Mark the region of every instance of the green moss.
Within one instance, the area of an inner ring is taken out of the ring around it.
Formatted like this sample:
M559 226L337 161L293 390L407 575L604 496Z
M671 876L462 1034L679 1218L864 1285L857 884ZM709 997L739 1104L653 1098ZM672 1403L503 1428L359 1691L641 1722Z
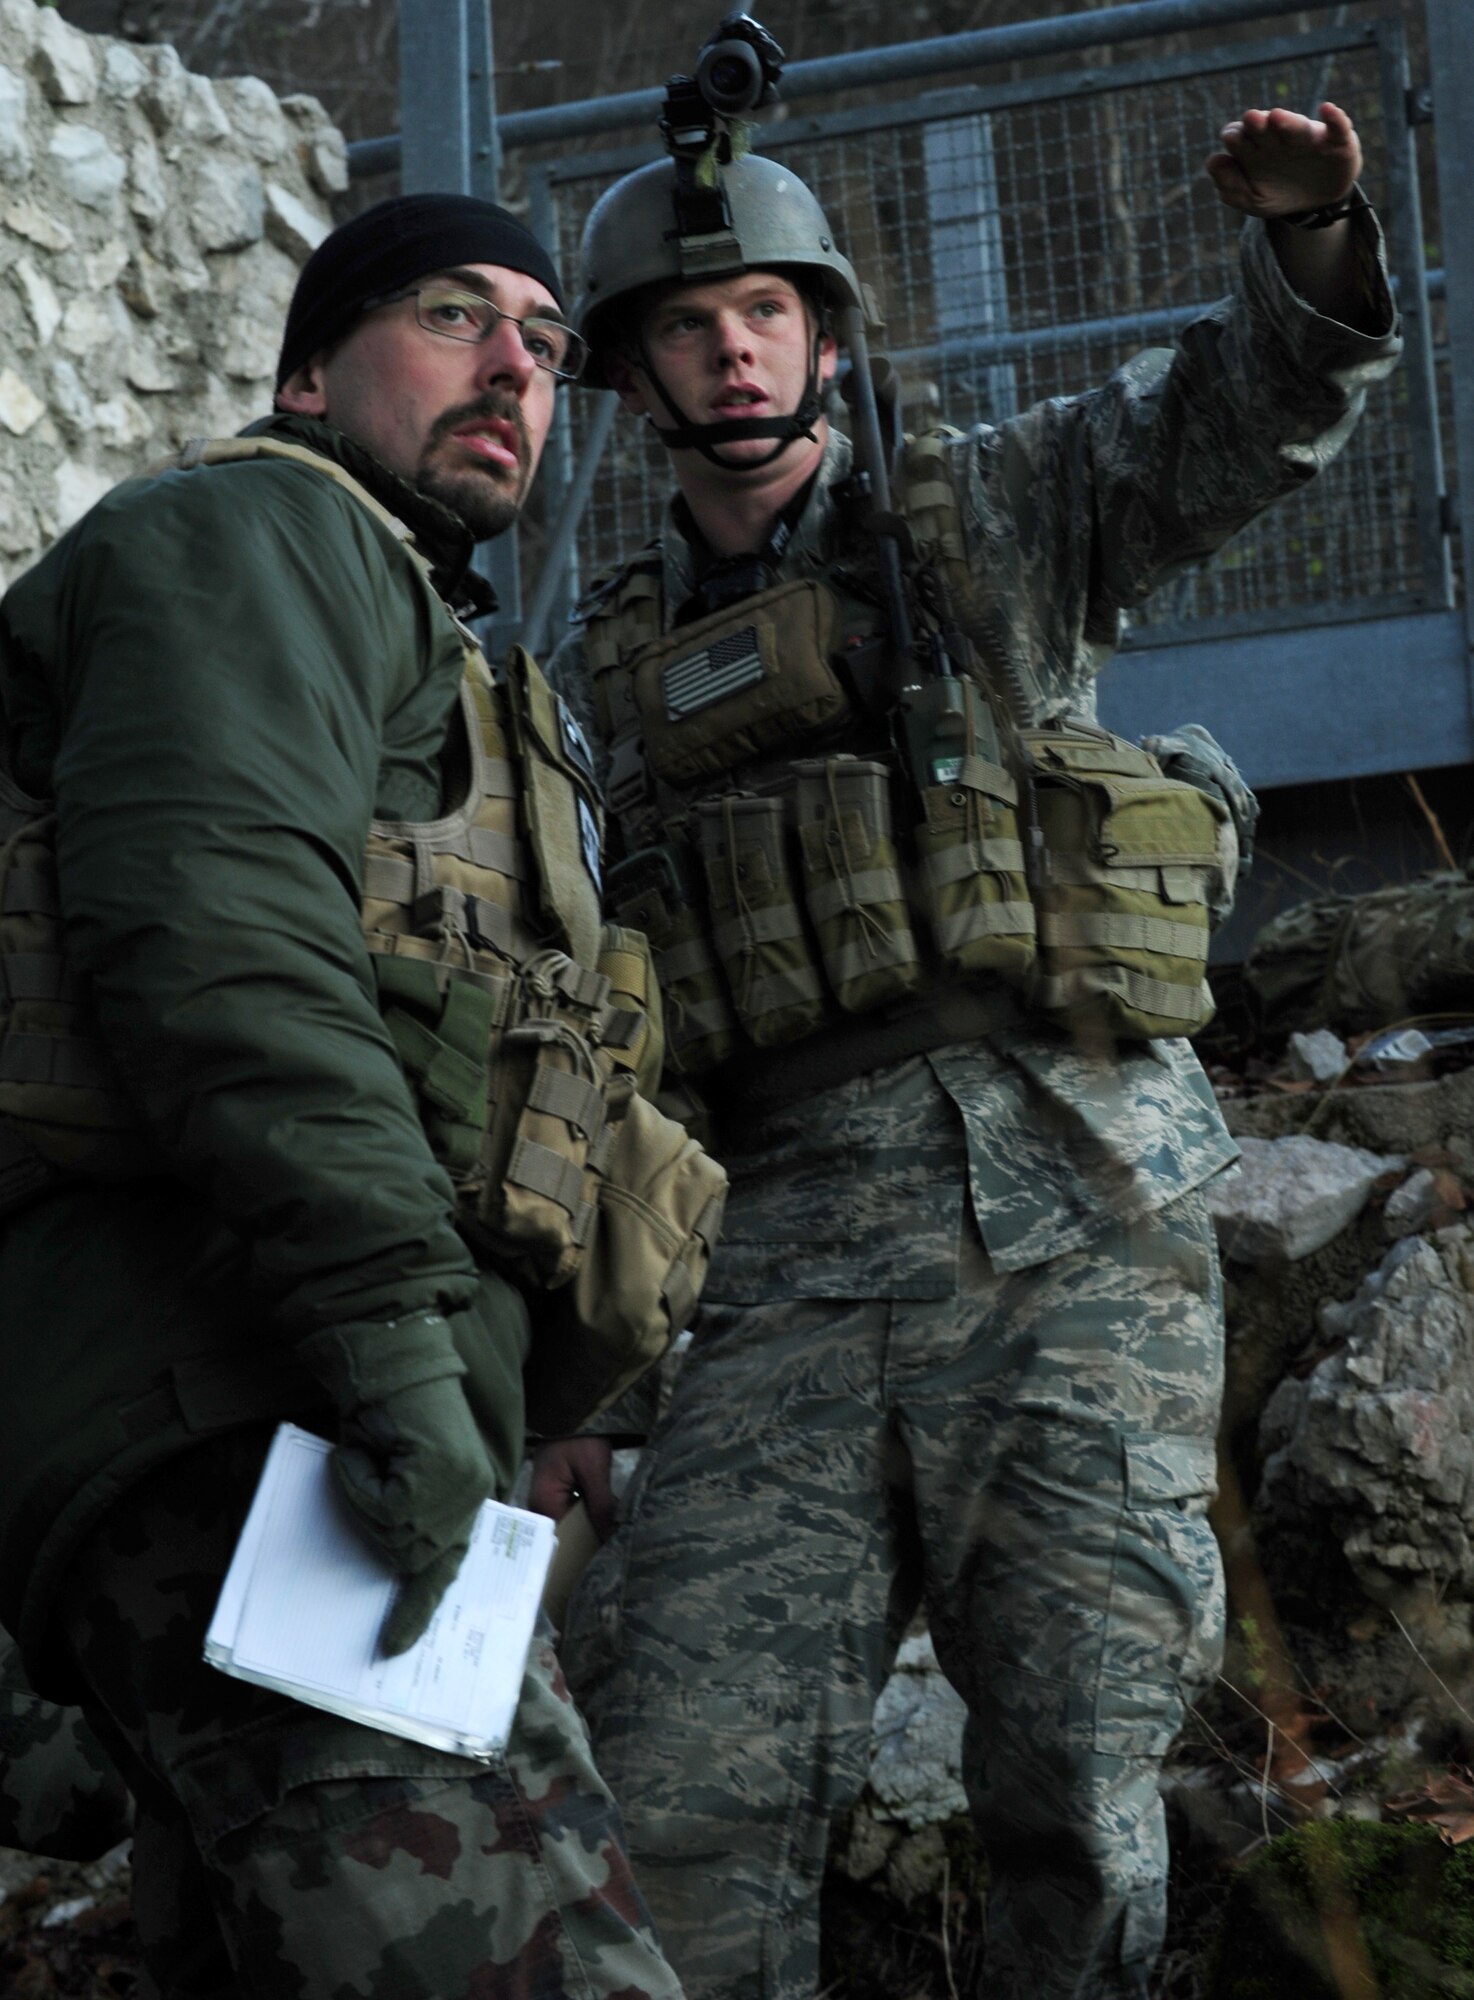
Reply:
M1207 2000L1333 2000L1474 2000L1474 1844L1449 1849L1432 1828L1342 1820L1314 1823L1277 1838L1237 1873L1208 1968Z

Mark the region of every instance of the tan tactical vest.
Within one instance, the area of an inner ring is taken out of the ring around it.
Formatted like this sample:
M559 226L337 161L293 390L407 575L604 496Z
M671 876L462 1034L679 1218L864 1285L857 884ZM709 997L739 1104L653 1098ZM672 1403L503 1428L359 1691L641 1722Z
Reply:
M431 1142L457 1189L460 1222L468 1236L526 1282L559 1294L556 1314L543 1314L529 1372L529 1411L536 1429L566 1430L635 1379L689 1319L720 1223L726 1176L681 1130L636 1093L654 1088L662 1065L659 993L638 932L603 922L600 911L600 806L586 746L528 654L514 650L500 685L464 626L465 673L459 698L460 801L435 822L373 822L364 861L362 921L384 1016ZM91 1020L86 993L65 964L53 853L45 802L29 800L0 773L0 807L12 821L0 857L0 1132L7 1147L14 1200L61 1173L132 1179L161 1169L135 1110L114 1079ZM449 617L409 530L332 460L270 439L194 441L175 462L184 470L260 456L295 458L333 479L404 543L434 617ZM555 1317L562 1338L542 1339L543 1320ZM0 1151L0 1203L5 1199L7 1152Z
M692 1076L868 1013L901 1015L941 982L1000 989L1090 1043L1194 1032L1209 1020L1207 883L1220 862L1221 801L1166 777L1150 755L1088 722L1021 719L991 664L999 653L967 559L961 517L945 458L955 433L943 430L907 442L896 502L971 647L969 668L938 701L939 738L910 771L853 701L843 663L874 640L879 617L846 592L844 557L827 574L786 582L710 617L665 633L659 560L640 561L588 607L585 652L611 762L609 801L631 851L610 875L610 905L649 936L665 1001L669 1066Z

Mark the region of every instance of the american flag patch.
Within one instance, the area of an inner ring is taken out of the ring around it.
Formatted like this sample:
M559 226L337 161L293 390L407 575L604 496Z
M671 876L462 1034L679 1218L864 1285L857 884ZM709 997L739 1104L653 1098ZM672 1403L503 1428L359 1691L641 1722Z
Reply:
M764 676L756 626L748 626L714 641L710 646L666 665L662 678L668 721L676 722L760 681Z

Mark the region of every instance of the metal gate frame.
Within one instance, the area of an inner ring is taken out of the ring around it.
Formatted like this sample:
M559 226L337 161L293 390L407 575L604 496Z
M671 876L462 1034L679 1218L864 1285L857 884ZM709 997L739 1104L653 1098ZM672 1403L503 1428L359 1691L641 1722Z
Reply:
M1474 163L1474 11L1465 0L1427 0L1432 87L1410 91L1401 21L1387 17L1273 40L931 94L920 104L893 104L791 120L764 138L767 151L845 132L1083 95L1264 60L1377 48L1388 151L1387 184L1378 199L1388 216L1404 323L1421 585L1416 601L1309 620L1289 608L1211 637L1151 633L1123 651L1101 683L1102 719L1130 736L1194 715L1235 747L1251 781L1262 787L1474 761L1474 559L1462 612L1454 606L1448 536L1458 527L1465 551L1474 551L1474 214L1456 163ZM500 150L651 125L662 94L657 89L495 117L489 0L401 0L402 141L368 141L349 149L356 171L378 171L400 159L403 185L494 192ZM784 76L786 102L855 87L1249 21L1330 10L1327 0L1135 0L1132 4L792 65ZM524 616L513 536L488 545L504 609L493 636L545 642L569 595L562 575L617 406L607 397L575 463L566 406L546 458L552 525L546 561ZM1443 270L1424 272L1415 139L1430 104L1441 142L1438 163L1443 213ZM652 157L649 144L530 167L531 225L548 240L556 184ZM1099 331L1160 340L1198 307L1045 332L995 334L973 343L979 365L1031 343ZM1456 509L1444 489L1429 301L1446 298L1459 492Z

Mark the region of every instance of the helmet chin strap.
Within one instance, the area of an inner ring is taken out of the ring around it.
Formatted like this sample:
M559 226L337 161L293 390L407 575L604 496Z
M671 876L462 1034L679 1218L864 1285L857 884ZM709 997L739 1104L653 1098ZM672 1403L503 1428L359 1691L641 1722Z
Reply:
M694 449L718 468L746 471L769 467L798 440L818 441L813 427L821 415L820 373L823 326L816 329L807 385L796 409L788 416L735 418L704 424L693 424L678 407L653 364L643 333L640 342L641 367L674 421L668 428L655 423L653 417L646 418L667 450ZM736 461L719 456L718 447L757 438L776 439L773 449L763 457Z

